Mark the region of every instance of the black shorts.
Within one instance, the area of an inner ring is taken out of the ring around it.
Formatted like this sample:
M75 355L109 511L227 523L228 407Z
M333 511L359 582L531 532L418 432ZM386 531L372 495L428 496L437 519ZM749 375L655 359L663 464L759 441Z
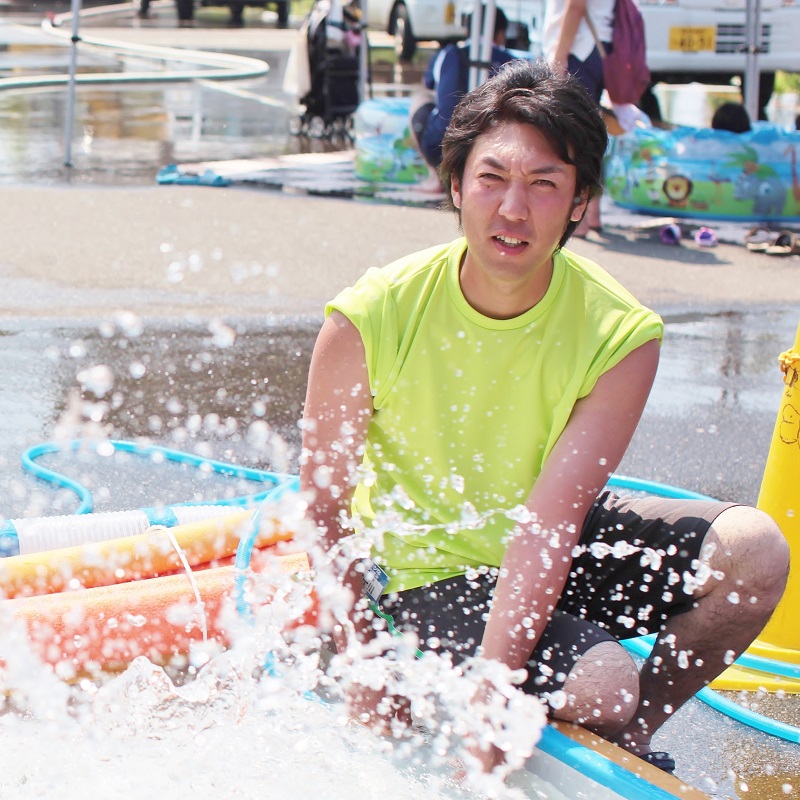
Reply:
M565 588L551 622L547 626L528 663L528 678L522 687L526 692L537 694L560 688L577 660L595 644L660 631L670 617L689 611L694 603L691 583L705 534L718 515L735 504L714 501L671 499L652 497L619 497L611 492L603 492L587 515ZM456 663L474 654L482 637L498 572L497 568L486 568L427 586L381 597L381 610L392 618L399 631L415 631L421 648L450 653Z
M596 46L588 57L583 62L570 53L568 60L567 70L581 83L598 106L604 89L603 70L603 61L599 50ZM612 48L610 43L603 43L607 53L611 53Z

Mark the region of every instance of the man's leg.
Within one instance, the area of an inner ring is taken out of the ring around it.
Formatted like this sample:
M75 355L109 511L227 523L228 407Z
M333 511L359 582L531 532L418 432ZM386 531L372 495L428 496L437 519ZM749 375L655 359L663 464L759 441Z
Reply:
M606 641L596 644L584 654L569 673L563 687L565 705L553 710L552 715L555 719L576 723L605 738L611 738L630 723L639 701L639 678L635 662L619 643Z
M694 590L695 608L671 618L659 636L653 652L641 669L639 705L630 722L615 735L614 740L633 752L649 753L651 737L677 709L727 668L756 638L770 617L784 590L788 574L789 548L773 519L755 508L736 506L721 512L704 538L702 559L707 565L707 580Z
M229 24L233 27L241 27L244 23L244 13L245 3L237 0L232 0L229 2L230 16Z

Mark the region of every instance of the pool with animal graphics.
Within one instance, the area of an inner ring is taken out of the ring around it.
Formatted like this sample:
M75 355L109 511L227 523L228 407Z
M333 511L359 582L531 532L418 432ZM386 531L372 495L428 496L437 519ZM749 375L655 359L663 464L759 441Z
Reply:
M605 165L605 183L607 192L614 202L623 207L648 213L681 217L702 217L708 219L730 219L758 222L800 222L800 181L797 169L797 151L800 146L800 132L758 122L750 132L741 134L712 129L683 127L672 130L642 127L612 139Z

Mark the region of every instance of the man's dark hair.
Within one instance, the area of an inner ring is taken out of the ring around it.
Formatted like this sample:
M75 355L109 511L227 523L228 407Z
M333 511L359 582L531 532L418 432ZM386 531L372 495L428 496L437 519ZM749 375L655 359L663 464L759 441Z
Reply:
M542 59L534 62L518 59L504 65L496 74L463 98L456 108L444 136L440 172L446 195L446 204L454 211L451 194L452 178L462 181L467 159L477 138L499 124L509 122L528 124L540 131L563 161L576 167L576 199L587 194L592 199L602 193L603 161L608 142L608 134L598 108L577 80L571 75L556 75ZM562 248L580 222L569 221L559 244Z

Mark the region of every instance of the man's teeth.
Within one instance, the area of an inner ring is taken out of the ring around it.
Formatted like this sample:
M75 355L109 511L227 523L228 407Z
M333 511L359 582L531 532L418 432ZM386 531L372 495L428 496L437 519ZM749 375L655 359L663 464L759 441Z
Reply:
M503 243L510 246L514 246L522 244L524 240L520 240L512 237L502 236L497 236L496 238Z

